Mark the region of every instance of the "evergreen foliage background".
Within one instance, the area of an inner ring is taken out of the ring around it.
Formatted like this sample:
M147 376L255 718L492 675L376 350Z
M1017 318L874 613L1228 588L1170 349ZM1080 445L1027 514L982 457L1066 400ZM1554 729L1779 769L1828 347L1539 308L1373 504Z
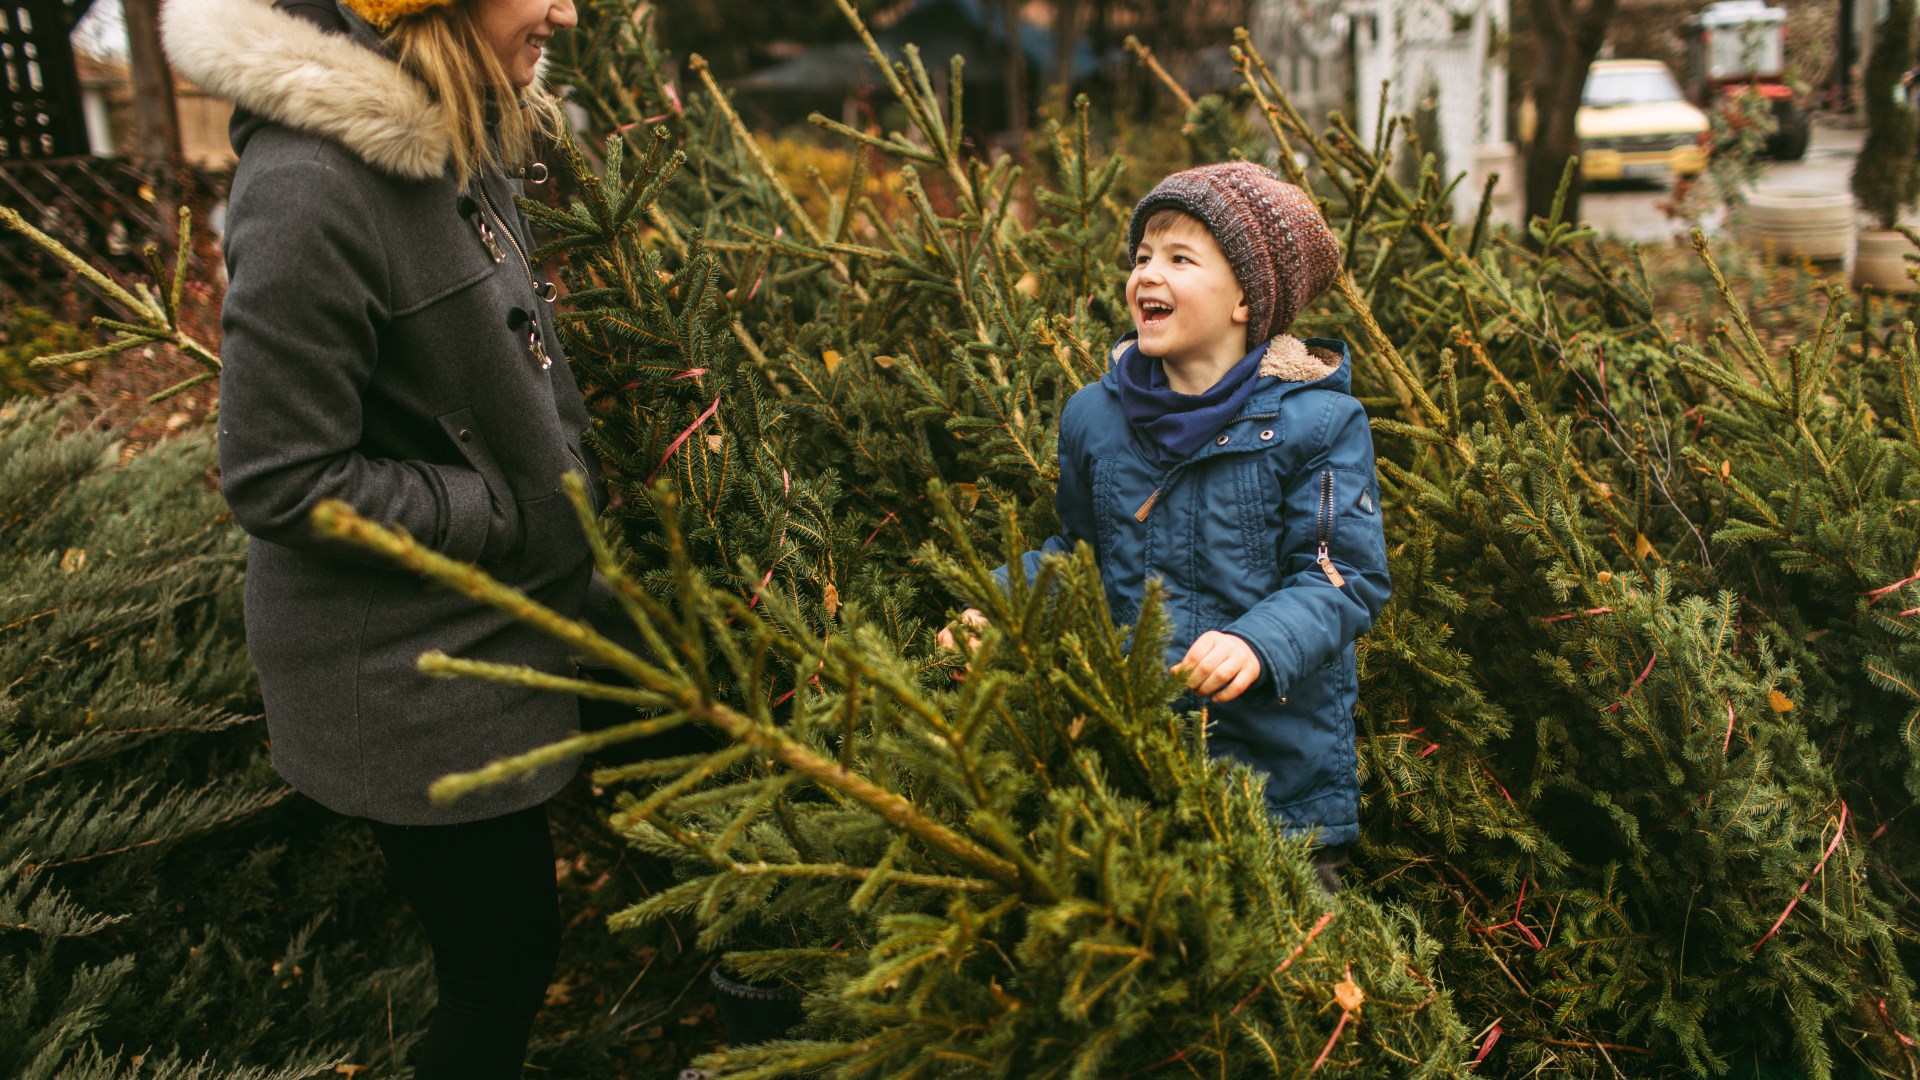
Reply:
M421 951L395 942L390 904L381 896L377 853L342 830L321 828L268 768L253 676L240 636L239 587L244 543L206 477L215 462L209 437L195 433L134 453L108 433L74 428L65 403L19 398L0 407L0 627L0 987L0 1074L21 1077L303 1077L327 1074L357 1051L355 1032L385 1031L391 993L403 1025L419 1017Z

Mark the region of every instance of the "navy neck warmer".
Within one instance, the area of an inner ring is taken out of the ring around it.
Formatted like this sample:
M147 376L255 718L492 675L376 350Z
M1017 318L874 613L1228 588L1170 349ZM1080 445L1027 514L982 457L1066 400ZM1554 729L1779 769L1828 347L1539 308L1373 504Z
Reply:
M1130 341L1114 365L1124 412L1134 429L1147 438L1157 451L1157 465L1168 469L1199 450L1236 416L1258 384L1257 371L1269 345L1263 341L1204 393L1189 396L1171 389L1161 359L1142 354L1136 341Z

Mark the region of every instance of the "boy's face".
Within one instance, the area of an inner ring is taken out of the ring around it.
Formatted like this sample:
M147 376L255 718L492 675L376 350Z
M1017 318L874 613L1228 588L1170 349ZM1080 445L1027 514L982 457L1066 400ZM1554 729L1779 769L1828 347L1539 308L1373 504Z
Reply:
M1245 295L1219 244L1203 223L1180 213L1151 221L1140 242L1125 292L1142 352L1175 364L1219 362L1222 358L1230 365L1245 355L1247 326L1251 315Z

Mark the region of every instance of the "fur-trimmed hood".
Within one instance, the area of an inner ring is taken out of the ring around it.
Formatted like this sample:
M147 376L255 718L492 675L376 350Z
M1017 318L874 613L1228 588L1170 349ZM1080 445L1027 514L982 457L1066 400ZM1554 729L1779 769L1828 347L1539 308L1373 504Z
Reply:
M331 33L309 20L275 8L269 0L169 0L160 7L163 45L175 70L201 88L260 118L335 141L373 168L401 178L422 180L443 174L451 154L451 135L445 113L421 84L380 51L379 35L349 11L339 10L346 34ZM242 150L244 140L237 130L235 151Z

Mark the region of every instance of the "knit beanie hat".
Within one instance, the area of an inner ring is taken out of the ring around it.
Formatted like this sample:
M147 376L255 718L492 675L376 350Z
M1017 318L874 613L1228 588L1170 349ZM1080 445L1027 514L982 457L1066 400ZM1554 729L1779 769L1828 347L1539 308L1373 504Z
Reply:
M1129 264L1133 261L1149 218L1159 209L1176 209L1202 222L1221 247L1236 278L1245 291L1250 312L1247 336L1247 351L1288 330L1298 314L1334 281L1341 263L1337 241L1309 193L1294 185L1280 180L1263 167L1240 160L1198 167L1169 175L1136 205L1128 229Z
M383 34L399 19L417 14L436 7L450 6L455 0L340 0L343 4L364 20L377 31Z

